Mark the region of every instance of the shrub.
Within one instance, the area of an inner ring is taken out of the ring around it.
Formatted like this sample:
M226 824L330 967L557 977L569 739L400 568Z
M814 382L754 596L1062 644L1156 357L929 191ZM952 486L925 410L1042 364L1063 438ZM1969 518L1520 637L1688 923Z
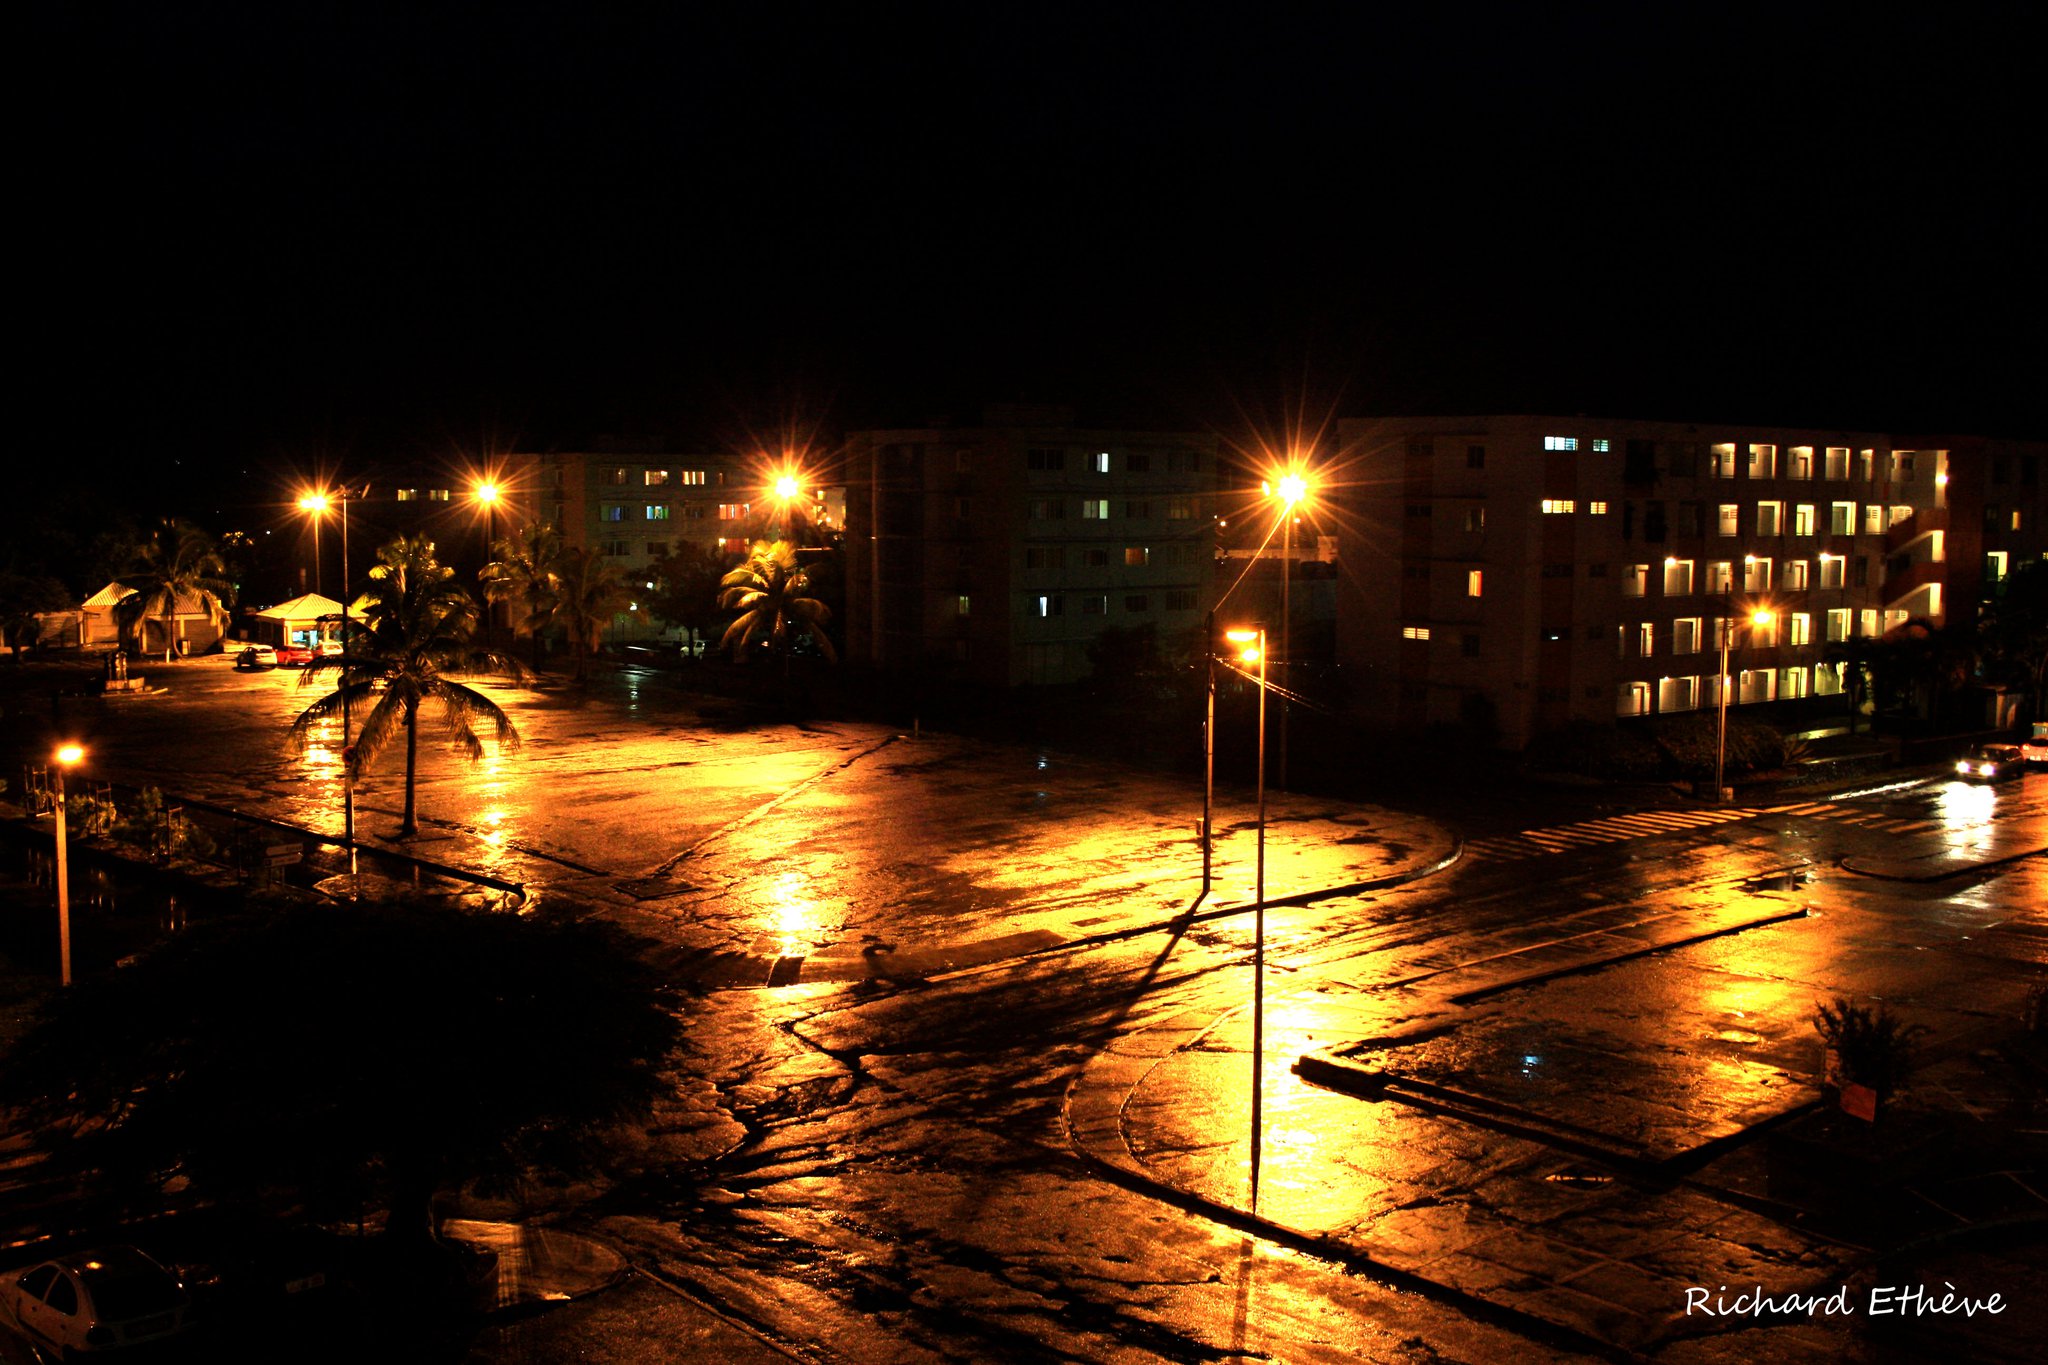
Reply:
M1918 1041L1930 1031L1923 1025L1906 1023L1893 1016L1882 1003L1875 1010L1856 1004L1844 996L1816 1006L1815 1026L1828 1048L1838 1056L1843 1082L1866 1085L1883 1097L1902 1084L1913 1068Z

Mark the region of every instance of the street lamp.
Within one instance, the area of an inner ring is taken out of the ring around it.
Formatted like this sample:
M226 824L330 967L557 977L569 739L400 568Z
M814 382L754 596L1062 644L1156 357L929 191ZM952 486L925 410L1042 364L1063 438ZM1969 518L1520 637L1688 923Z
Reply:
M1255 891L1255 924L1252 1106L1251 1119L1251 1213L1256 1213L1262 1154L1263 1027L1263 971L1265 907L1264 884L1266 819L1265 786L1267 687L1266 636L1264 628L1230 630L1225 638L1241 646L1239 657L1242 662L1259 664L1257 816Z
M1727 790L1724 785L1728 695L1730 682L1729 669L1729 650L1736 623L1732 616L1725 614L1721 619L1720 670L1717 680L1718 724L1714 794L1717 805L1725 801ZM1745 623L1752 626L1767 625L1775 619L1770 609L1759 608L1751 612Z
M794 510L804 491L801 478L795 467L786 467L774 479L766 493L779 510L782 526L782 537L793 542L796 538L793 529ZM771 518L769 525L772 534L775 521Z
M72 964L67 857L68 853L64 777L65 771L79 763L84 757L84 749L75 743L68 743L55 750L53 773L55 808L55 871L60 937L60 962L61 984L66 987L72 985Z
M301 496L296 502L299 509L308 513L312 522L314 557L313 591L318 596L321 592L320 522L329 504L329 499L324 493L310 492Z
M1299 469L1291 469L1273 484L1265 485L1263 490L1278 499L1281 505L1280 516L1283 532L1281 604L1283 690L1278 751L1277 785L1284 790L1288 784L1288 723L1290 707L1291 678L1291 584L1293 561L1292 545L1295 508L1309 493L1309 484Z
M487 533L484 558L486 565L490 564L495 538L495 515L500 496L500 490L494 481L486 480L476 486L475 499L485 507ZM495 606L486 599L484 612L486 649L492 648L493 638Z

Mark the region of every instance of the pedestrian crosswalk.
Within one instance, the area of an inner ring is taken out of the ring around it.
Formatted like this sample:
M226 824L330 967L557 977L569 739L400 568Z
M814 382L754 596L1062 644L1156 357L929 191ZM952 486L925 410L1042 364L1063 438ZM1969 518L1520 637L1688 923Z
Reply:
M1836 802L1818 801L1783 807L1647 811L1467 841L1464 851L1467 858L1501 861L1555 854L1593 846L1687 831L1770 815L1822 818L1890 834L1924 833L1937 828L1935 821L1890 815L1883 811Z

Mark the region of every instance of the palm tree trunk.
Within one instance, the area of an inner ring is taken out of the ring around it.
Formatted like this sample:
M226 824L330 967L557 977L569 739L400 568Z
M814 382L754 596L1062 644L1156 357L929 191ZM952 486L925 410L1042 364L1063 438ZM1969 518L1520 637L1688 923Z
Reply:
M404 800L401 836L410 836L417 833L415 810L415 794L417 747L417 704L407 706L404 722L407 743Z

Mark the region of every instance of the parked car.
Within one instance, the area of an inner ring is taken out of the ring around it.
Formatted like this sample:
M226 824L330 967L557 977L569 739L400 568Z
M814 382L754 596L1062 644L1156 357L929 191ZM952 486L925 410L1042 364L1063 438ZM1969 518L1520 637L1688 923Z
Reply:
M271 669L276 667L279 661L277 651L269 645L252 645L240 649L235 656L235 668L245 670Z
M2020 746L2025 762L2031 766L2048 766L2048 722L2037 722L2033 724L2031 737Z
M117 1246L46 1260L0 1285L0 1308L36 1350L62 1360L116 1350L177 1335L187 1327L190 1298L182 1284L147 1254L131 1246Z
M1957 763L1956 770L1959 776L1967 780L1994 782L2023 776L2026 761L2020 746L2011 744L1987 744L1978 747Z
M285 645L277 648L275 652L278 663L283 666L302 667L313 660L313 651L308 647L296 645Z

